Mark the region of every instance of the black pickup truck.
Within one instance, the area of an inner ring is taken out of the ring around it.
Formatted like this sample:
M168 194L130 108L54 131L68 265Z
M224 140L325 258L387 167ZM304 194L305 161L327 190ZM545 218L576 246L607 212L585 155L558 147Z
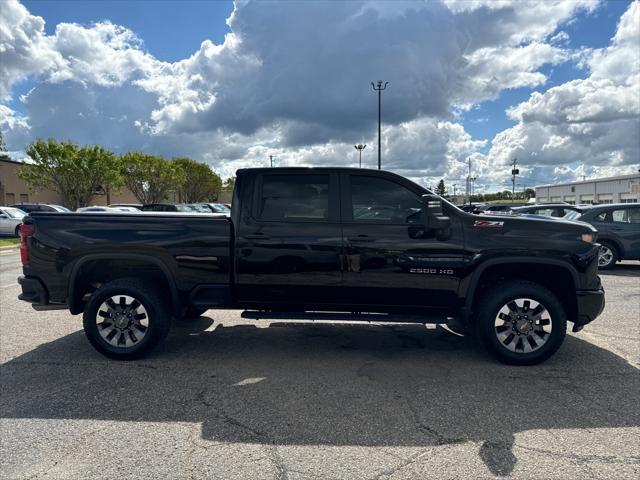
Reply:
M604 292L597 274L598 252L595 229L586 223L521 216L480 216L466 213L408 179L385 171L339 168L277 168L238 170L231 218L195 214L151 213L113 214L33 213L21 227L23 272L20 298L39 310L67 307L72 314L83 313L84 330L90 342L98 351L114 359L134 359L146 354L166 337L172 321L197 316L211 308L243 308L245 318L304 318L441 323L474 334L497 359L512 364L536 364L551 356L563 342L569 320L577 332L598 316L604 307Z

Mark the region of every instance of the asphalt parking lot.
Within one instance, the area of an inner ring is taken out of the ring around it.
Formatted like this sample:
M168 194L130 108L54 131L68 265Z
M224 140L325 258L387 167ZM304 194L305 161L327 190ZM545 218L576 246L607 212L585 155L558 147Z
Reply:
M277 479L525 478L544 479L593 478L640 478L640 262L624 262L615 272L602 275L608 302L602 317L579 334L569 334L562 350L547 363L534 367L511 367L498 364L475 348L469 339L455 336L440 328L411 325L346 324L301 322L251 323L233 311L209 311L197 321L176 327L165 344L149 359L125 364L104 359L90 347L81 330L81 319L63 311L37 313L18 299L15 279L21 269L15 251L0 253L0 357L1 365L0 430L0 478L164 478Z

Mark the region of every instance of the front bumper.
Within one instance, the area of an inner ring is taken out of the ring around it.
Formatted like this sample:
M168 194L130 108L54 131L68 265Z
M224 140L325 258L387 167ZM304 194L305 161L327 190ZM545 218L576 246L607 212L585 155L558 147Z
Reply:
M596 290L579 290L576 292L577 296L577 317L574 322L574 331L578 331L585 325L596 319L602 312L605 306L605 295L604 290L601 285L600 288Z

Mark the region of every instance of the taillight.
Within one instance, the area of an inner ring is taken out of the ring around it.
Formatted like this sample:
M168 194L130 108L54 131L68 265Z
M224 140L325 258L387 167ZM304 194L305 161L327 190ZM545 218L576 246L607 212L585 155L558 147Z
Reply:
M19 232L21 240L20 253L22 265L28 265L29 261L29 254L27 244L27 237L34 235L34 226L31 224L26 224L22 223L19 228Z

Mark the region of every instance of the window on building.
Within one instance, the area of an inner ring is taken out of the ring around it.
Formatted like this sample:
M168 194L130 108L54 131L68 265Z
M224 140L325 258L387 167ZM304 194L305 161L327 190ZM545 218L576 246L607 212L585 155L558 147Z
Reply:
M262 182L262 189L258 215L262 220L273 221L326 221L329 217L329 175L264 175Z
M29 201L29 199L28 194L20 194L20 203L28 203Z
M15 204L15 194L13 193L6 193L6 203L7 205L11 205Z

